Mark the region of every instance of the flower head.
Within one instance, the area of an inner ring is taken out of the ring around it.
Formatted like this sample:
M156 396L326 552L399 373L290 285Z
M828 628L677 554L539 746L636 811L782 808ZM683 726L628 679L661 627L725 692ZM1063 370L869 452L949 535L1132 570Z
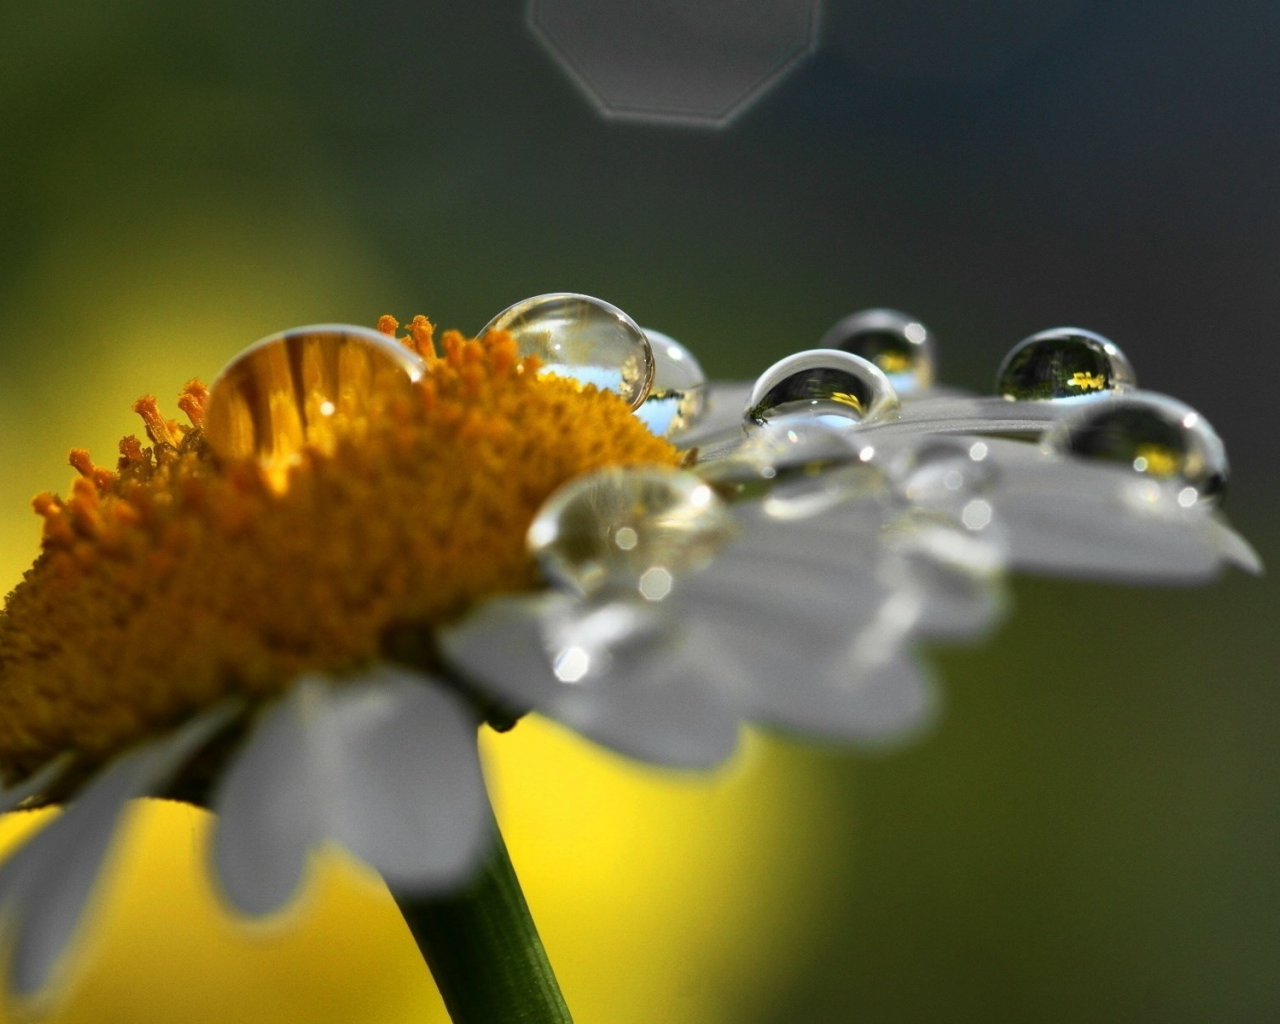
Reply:
M536 376L533 363L518 360L511 336L497 334L473 342L451 332L426 378L402 391L375 391L285 459L216 458L202 428L209 393L194 381L178 401L191 423L167 421L151 397L138 402L151 445L126 437L117 470L98 468L83 449L70 456L79 475L67 500L41 494L34 505L45 521L42 557L10 597L0 628L0 768L8 779L19 779L66 749L95 763L229 695L259 700L279 694L306 670L345 673L383 658L397 626L448 623L485 596L532 590L538 583L523 538L539 506L564 482L604 466L679 463L677 449L648 432L616 395ZM431 327L420 318L409 341L431 353ZM294 335L320 346L320 333Z
M711 767L730 755L745 720L812 736L858 741L902 734L928 720L935 688L912 651L916 640L975 637L1000 618L1005 567L1108 577L1196 582L1231 562L1256 570L1256 557L1215 510L1227 469L1220 442L1196 412L1139 391L1119 350L1088 332L1046 332L1019 346L1001 373L1000 398L978 399L933 387L933 336L912 318L881 309L840 322L819 349L787 357L750 386L706 387L691 353L590 297L558 294L516 304L473 341L415 318L403 339L385 316L378 331L331 324L276 334L243 352L208 389L193 381L178 399L188 423L167 420L151 397L137 403L150 444L126 437L114 471L76 450L70 497L38 496L45 548L0 615L0 770L3 806L75 796L69 808L0 870L0 903L15 931L12 983L25 993L42 986L72 935L125 803L134 796L164 791L210 803L219 816L212 857L226 896L244 913L266 913L285 904L303 877L309 852L327 840L347 846L401 891L447 889L463 882L489 843L489 817L474 739L479 720L504 724L536 709L627 755L680 767Z

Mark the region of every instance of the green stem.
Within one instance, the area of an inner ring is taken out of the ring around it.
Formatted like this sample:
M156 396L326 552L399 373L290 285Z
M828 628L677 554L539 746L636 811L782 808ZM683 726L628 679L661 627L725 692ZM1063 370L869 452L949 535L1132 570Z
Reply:
M493 848L476 877L466 889L444 898L418 899L396 893L397 903L432 972L454 1024L572 1024L572 1020L543 947L502 838L495 825Z

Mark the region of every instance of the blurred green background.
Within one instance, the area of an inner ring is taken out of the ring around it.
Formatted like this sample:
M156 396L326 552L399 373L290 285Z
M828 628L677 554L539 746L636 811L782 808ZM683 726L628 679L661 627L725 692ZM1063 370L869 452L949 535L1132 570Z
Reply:
M83 444L108 463L139 393L172 397L259 336L296 324L416 314L473 332L513 300L552 289L593 292L690 345L714 377L748 378L855 309L883 304L913 311L940 335L944 381L986 391L1002 354L1023 335L1068 321L1110 335L1129 353L1143 383L1195 404L1226 438L1236 471L1226 509L1271 565L1280 564L1274 392L1279 373L1280 6L1255 0L1220 9L1206 2L827 2L820 49L728 128L717 131L604 121L530 35L516 0L233 3L69 0L0 7L0 580L10 587L37 551L33 493L67 487L66 449ZM983 649L937 653L948 708L935 732L901 751L818 751L759 740L725 776L701 781L630 768L535 723L489 745L498 807L579 1021L778 1022L1060 1021L1245 1022L1280 1019L1280 784L1277 599L1270 581L1230 576L1212 588L1182 592L1020 580L1014 616ZM62 1012L65 1020L425 1020L440 1010L384 895L354 867L327 862L301 921L263 933L221 919L199 877L199 817L154 807L137 830L83 959L84 984Z

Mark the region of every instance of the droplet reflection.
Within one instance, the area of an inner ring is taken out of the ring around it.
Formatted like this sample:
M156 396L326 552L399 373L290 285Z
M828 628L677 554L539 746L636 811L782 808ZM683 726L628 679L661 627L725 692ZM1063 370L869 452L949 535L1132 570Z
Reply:
M820 343L819 348L843 350L868 360L885 373L893 387L900 395L932 386L935 374L936 342L931 332L917 319L905 313L888 309L867 309L853 314L839 321L828 330Z
M656 467L606 469L571 481L550 497L529 529L528 544L548 580L581 594L616 593L638 594L648 601L661 601L672 591L680 574L702 568L735 533L733 521L710 486L691 473Z
M283 487L290 467L297 462L304 445L329 450L340 431L360 429L395 394L404 392L425 372L421 358L393 339L376 331L352 325L318 325L297 328L266 337L238 354L220 373L211 386L204 424L207 441L217 455L225 459L256 458L262 462L274 487Z
M655 435L669 437L687 430L698 422L706 408L706 378L699 364L690 351L671 337L649 328L643 328L652 350L655 367L652 384L646 397L635 412Z
M800 413L809 415L836 426L845 426L895 417L900 406L897 395L885 374L871 362L849 353L830 349L817 349L797 353L776 363L761 375L752 390L746 415L749 420L762 425L778 417Z
M1092 332L1076 328L1054 328L1029 337L1014 347L1004 359L997 375L996 393L1009 400L1045 400L1076 399L1137 387L1136 376L1125 354L1111 340Z
M1166 396L1143 393L1089 405L1051 427L1045 434L1041 445L1051 453L1120 464L1146 476L1179 484L1177 503L1187 508L1202 499L1219 499L1224 492L1229 473L1225 448L1219 436L1199 413L1184 404Z
M600 299L576 293L551 293L524 299L498 314L482 331L503 330L513 334L521 357L535 356L542 362L541 373L556 375L617 393L635 410L649 394L655 371L654 355L644 333L623 311Z

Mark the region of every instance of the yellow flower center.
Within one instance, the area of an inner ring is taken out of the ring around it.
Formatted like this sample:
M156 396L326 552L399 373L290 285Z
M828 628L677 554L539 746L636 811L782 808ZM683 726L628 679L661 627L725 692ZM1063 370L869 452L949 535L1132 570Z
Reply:
M151 397L137 402L152 446L127 436L115 472L95 466L83 449L71 452L78 476L67 499L42 493L33 504L45 521L42 555L9 598L0 620L0 775L15 779L69 748L94 763L233 692L258 700L281 692L303 670L343 672L386 655L391 636L450 621L487 596L534 588L538 578L525 547L525 534L540 505L561 483L609 465L680 463L676 448L649 433L619 396L537 373L536 361L519 361L512 337L497 331L475 341L447 331L437 355L429 322L419 316L401 342L424 358L429 368L419 381L396 389L289 452L288 472L254 457L217 458L206 444L202 427L208 390L193 380L178 401L191 425L165 420ZM378 330L393 336L399 325L384 316Z

